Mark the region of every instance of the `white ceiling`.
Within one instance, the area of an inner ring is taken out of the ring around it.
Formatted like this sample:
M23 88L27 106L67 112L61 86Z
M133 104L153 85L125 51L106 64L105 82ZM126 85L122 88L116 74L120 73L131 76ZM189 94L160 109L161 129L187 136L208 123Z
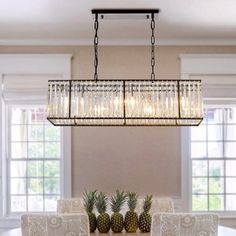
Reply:
M157 34L160 44L236 44L236 0L0 0L0 44L89 44L93 42L93 19L91 13L91 9L96 8L160 8L161 10L157 26ZM100 31L99 29L100 42L104 44L140 44L149 43L150 33L150 22L146 20L105 20L100 22Z

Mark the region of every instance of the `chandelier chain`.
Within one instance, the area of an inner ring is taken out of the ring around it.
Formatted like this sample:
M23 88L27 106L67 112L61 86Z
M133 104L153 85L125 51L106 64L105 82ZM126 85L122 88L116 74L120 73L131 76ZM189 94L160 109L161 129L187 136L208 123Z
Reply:
M155 79L155 17L153 13L151 16L151 80L154 81Z
M94 63L94 79L97 83L98 77L98 41L99 43L98 32L99 23L98 20L98 14L95 14L94 31L95 29L94 44L94 56L95 54Z

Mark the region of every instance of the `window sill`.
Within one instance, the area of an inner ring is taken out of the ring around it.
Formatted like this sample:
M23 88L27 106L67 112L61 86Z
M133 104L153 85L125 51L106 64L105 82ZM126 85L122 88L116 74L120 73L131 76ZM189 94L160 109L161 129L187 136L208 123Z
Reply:
M16 216L12 217L8 216L6 217L0 217L0 228L15 228L20 227L20 217L14 217Z
M236 211L231 212L227 212L213 211L193 211L190 213L196 214L194 213L199 214L215 214L219 215L219 218L222 219L236 219Z
M220 215L219 213L220 219L236 219L236 214L234 215Z

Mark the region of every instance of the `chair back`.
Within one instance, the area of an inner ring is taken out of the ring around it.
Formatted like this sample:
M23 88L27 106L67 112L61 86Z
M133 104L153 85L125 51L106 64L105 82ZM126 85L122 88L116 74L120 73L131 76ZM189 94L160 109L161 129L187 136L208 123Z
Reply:
M170 198L153 198L152 203L151 209L150 210L150 214L152 215L156 213L173 213L174 211L174 204L172 199ZM144 199L138 199L138 202L136 210L138 213L139 215L143 210L143 205Z
M57 213L85 213L85 208L84 210L83 202L82 198L71 198L69 199L61 199L57 201Z
M158 213L153 215L152 220L151 232L151 236L208 236L218 236L218 216L215 214L201 214L179 213L164 213L162 214Z
M84 214L75 213L77 214L28 214L22 215L21 220L21 228L22 236L68 236L78 235L83 236L90 236L88 216Z

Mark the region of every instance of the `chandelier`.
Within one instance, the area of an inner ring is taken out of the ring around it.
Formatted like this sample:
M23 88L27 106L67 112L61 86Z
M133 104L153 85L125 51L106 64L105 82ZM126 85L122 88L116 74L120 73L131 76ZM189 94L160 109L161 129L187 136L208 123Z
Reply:
M94 30L95 28L94 45L94 50L95 56L94 63L95 71L93 80L49 80L48 85L48 101L47 118L53 125L60 126L196 126L200 124L203 118L203 111L201 85L201 80L157 80L155 77L155 16L159 14L159 9L96 9L91 12L95 15ZM140 16L151 20L151 72L150 79L140 80L106 80L98 79L98 29L99 23L98 19L115 18L119 15Z

